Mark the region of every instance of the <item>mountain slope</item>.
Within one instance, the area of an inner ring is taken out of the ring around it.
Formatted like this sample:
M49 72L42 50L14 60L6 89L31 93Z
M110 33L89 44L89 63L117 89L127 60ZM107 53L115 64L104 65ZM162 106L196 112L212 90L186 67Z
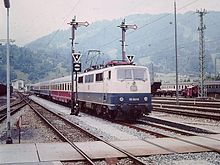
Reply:
M154 66L154 71L158 73L171 73L175 71L174 31L173 14L166 13L164 14L153 15L147 14L139 14L127 16L126 21L127 24L135 24L139 27L136 31L132 30L127 30L126 35L126 53L135 55L135 63L147 66ZM12 69L12 74L17 79L21 75L27 79L32 81L36 81L40 79L49 79L69 74L71 70L71 42L69 38L71 38L71 32L70 28L67 30L58 30L34 41L26 45L25 48L15 48L13 55L16 59ZM118 27L123 19L119 19L110 21L101 21L90 24L88 27L80 27L76 32L76 50L82 53L82 58L83 67L86 68L93 64L97 63L101 64L110 59L121 59L121 29ZM199 34L197 30L199 23L199 18L197 14L193 12L186 13L177 15L178 45L178 62L180 74L194 74L198 75L199 71ZM220 31L218 30L220 26L220 22L216 21L220 19L220 12L214 12L210 11L204 18L204 23L206 24L205 37L205 52L206 56L205 63L207 73L214 73L215 58L220 58ZM0 65L0 74L1 76L5 74L4 67L6 65ZM88 53L90 49L100 50L102 54L97 54L96 52ZM5 49L0 46L0 57L3 57ZM217 72L219 72L219 66L217 62ZM19 52L19 57L17 58L16 52ZM28 68L29 62L32 66Z

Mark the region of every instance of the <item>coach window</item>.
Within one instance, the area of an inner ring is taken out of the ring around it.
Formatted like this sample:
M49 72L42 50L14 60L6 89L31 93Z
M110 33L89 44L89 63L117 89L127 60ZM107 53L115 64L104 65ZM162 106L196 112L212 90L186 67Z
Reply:
M72 91L72 83L70 83L70 91Z

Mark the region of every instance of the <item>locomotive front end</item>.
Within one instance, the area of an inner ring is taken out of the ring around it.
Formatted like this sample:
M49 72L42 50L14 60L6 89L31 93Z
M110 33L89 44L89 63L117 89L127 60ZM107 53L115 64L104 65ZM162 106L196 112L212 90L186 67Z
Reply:
M111 96L111 100L110 102L114 104L116 109L117 109L120 116L124 116L128 119L134 119L134 120L143 116L143 114L148 114L150 113L152 109L151 100L151 92L149 74L148 70L146 67L134 66L124 66L122 67L118 67L116 70L116 81L111 85L113 89L114 87L115 93Z

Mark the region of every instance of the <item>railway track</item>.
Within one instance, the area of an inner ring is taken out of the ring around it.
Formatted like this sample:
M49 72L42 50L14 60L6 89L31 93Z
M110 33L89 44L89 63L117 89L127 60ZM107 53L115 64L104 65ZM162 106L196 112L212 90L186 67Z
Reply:
M178 137L174 137L158 138L154 141L149 139L149 141L147 138L146 142L153 145L161 148L169 152L170 153L178 153L174 148L174 150L169 147L165 147L168 145L163 145L163 144L159 142L164 139L170 139L170 141L172 141L171 139L176 139L176 140L191 144L195 146L198 146L209 149L209 151L214 151L219 153L219 150L215 148L204 145L199 141L195 142L193 142L187 138L185 139L181 138L184 137L182 136ZM150 117L146 117L146 120L152 121L151 123L151 125L153 121L156 121L157 125L161 122L165 123L166 126L179 125L176 127L182 130L182 132L181 134L185 134L188 130L191 130L193 132L206 134L210 134L214 133L203 129L202 129L185 125L184 126L180 124L174 122L166 121L159 121L159 119L152 118ZM129 153L128 153L127 157L133 161L134 163L132 164L146 164L146 162L139 161L140 158L141 160L141 157L137 157L137 155L135 156ZM122 152L127 149L124 149L124 150L115 146L115 145L110 144L107 142L103 142L105 143L121 152ZM208 140L206 141L213 140L219 140L214 138L206 137L206 135L199 135L204 138ZM90 158L92 162L89 164L96 164L97 162L98 161L103 160L103 158L98 160L97 158L96 160L92 159L89 157ZM190 136L183 136L185 137L196 137L198 136L188 135ZM98 141L104 141L98 137L97 136ZM134 159L130 157L131 156L135 157L134 158ZM114 143L113 141L113 143L117 145L117 143ZM186 130L186 132L184 131L183 130ZM184 129L181 128L184 127ZM164 135L163 137L165 137ZM73 143L74 145L74 142ZM120 158L121 160L121 157ZM136 160L137 159L139 160Z
M27 97L23 96L19 94L19 96L18 100L11 103L10 108L10 114L12 115L14 114L26 105L28 104L26 103ZM4 108L0 110L0 123L4 121L7 117L7 109L5 106Z
M220 108L220 101L209 100L205 100L191 99L187 99L181 98L179 101L179 105L193 106L202 107L219 108ZM170 99L166 98L154 98L153 96L152 101L152 103L155 104L168 104L175 105L176 103L176 98L171 98L173 99L169 98Z
M117 124L129 127L130 128L136 129L137 131L141 131L146 133L149 134L150 134L158 138L168 137L168 136L162 133L157 132L149 130L150 129L140 127L135 124L128 123L122 122L117 122Z
M173 114L181 115L186 116L199 118L210 119L220 121L220 102L216 101L198 100L186 100L182 99L179 101L179 105L176 105L176 100L174 99L169 99L165 98L165 99L154 98L153 101L153 110L159 112L163 112Z
M161 104L155 103L153 104L154 108L157 107L169 108L182 109L194 111L201 112L208 112L213 113L220 114L220 108L204 107L192 106L178 105L179 106L175 105L167 104Z
M173 114L181 115L186 116L199 118L210 119L218 121L220 121L220 114L215 114L207 112L197 112L196 108L195 110L188 110L176 108L170 108L158 107L154 107L153 110L159 112L163 112Z
M159 118L147 116L145 116L142 120L138 120L138 122L143 123L149 125L153 125L155 127L166 129L167 129L167 126L169 130L171 128L172 130L173 128L176 129L172 131L178 131L180 130L184 132L187 131L186 133L188 132L189 134L192 133L192 135L205 134L215 134L217 133L204 129L203 129L196 127L188 125L187 125L180 123L174 122Z
M140 124L144 125L145 126L147 125L152 127L161 129L162 130L168 131L172 133L173 132L180 135L190 136L194 136L197 134L193 133L190 133L192 132L182 130L174 127L171 127L159 124L146 121L140 120L138 120L137 123ZM168 136L167 134L167 137L171 137L170 135Z
M169 123L168 121L161 119L159 120L155 118L151 117L146 117L145 119L139 120L134 123L117 122L118 124L129 127L130 128L136 129L137 131L141 131L154 136L158 138L171 137L180 136L178 135L191 136L195 136L201 134L215 134L214 132L210 132L210 131L194 127L182 124L181 123L181 127L177 124L173 122ZM155 132L154 128L161 129L156 131ZM152 128L147 128L146 126L150 126ZM165 132L165 133L163 132L164 130Z
M82 155L89 164L95 164L95 161L97 161L97 160L93 160L83 151L74 144L74 142L82 141L82 139L84 139L83 141L94 141L94 140L103 142L109 146L113 147L115 149L124 154L136 164L147 164L135 156L120 148L104 140L99 137L92 134L85 130L84 130L76 125L70 121L66 119L60 115L49 110L32 101L31 103L28 103L31 108L48 124L55 132L59 134L59 135L63 140L67 142ZM74 132L74 136L77 130L77 134L84 134L84 135L80 135L80 137L76 139L72 135ZM55 121L59 121L59 126L61 122L62 124L60 125L65 125L65 130L63 127L57 126ZM85 140L84 137L84 136L87 136Z
M219 102L220 104L220 100L219 99L215 100L217 99L213 100L215 99L205 99L195 98L191 98L179 97L180 102L181 100L186 101L195 101L193 100L200 102ZM156 97L152 97L153 100L176 100L176 97L160 97L154 96Z

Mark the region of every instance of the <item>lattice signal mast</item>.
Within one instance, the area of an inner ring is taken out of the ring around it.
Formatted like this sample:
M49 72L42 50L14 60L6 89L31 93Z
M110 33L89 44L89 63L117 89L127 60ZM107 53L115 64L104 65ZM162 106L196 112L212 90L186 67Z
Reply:
M125 18L121 23L121 25L117 27L120 27L122 30L122 38L121 43L122 41L122 61L126 61L126 57L125 48L126 44L125 46L125 32L129 29L137 30L135 29L137 29L137 25L133 24L135 25L131 25L125 24Z
M203 10L197 10L196 14L197 13L198 13L200 18L200 27L198 27L199 35L199 52L200 68L200 86L198 96L200 98L205 98L206 96L204 81L205 81L205 64L204 66L205 60L205 48L204 35L204 31L206 28L206 26L204 24L203 16L208 13L207 12L204 8Z

